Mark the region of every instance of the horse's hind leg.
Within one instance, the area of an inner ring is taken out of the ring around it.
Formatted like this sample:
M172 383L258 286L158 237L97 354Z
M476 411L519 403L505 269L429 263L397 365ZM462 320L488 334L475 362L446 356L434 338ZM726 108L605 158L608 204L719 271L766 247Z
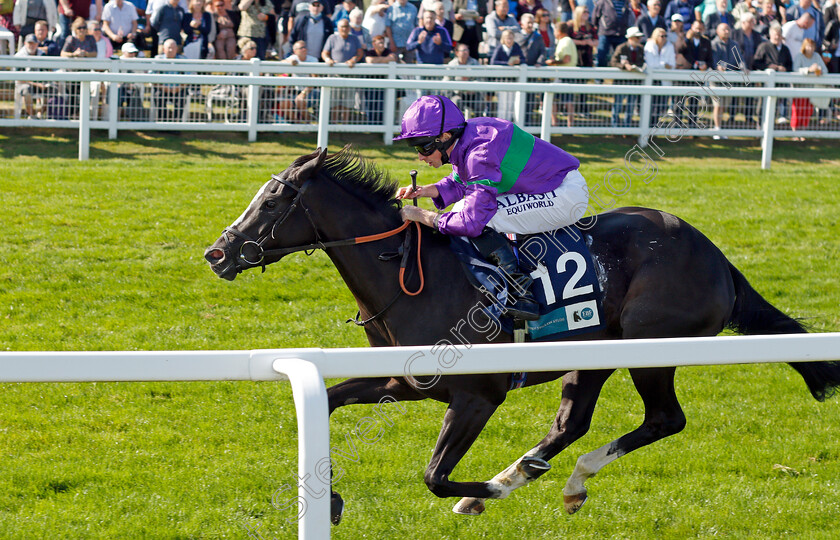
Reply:
M563 377L562 400L555 420L549 432L540 443L490 481L500 492L496 498L503 498L509 495L513 490L528 484L549 470L550 466L547 462L582 436L588 431L597 400L603 385L614 370L572 371ZM453 508L454 512L461 514L480 514L484 509L484 499L469 497L465 497Z
M653 368L649 369L631 369L630 374L645 406L645 417L643 423L635 430L579 458L574 469L563 490L566 512L573 513L580 509L587 497L587 492L583 482L599 472L606 465L632 451L679 432L684 428L686 420L675 393L674 386L674 368Z

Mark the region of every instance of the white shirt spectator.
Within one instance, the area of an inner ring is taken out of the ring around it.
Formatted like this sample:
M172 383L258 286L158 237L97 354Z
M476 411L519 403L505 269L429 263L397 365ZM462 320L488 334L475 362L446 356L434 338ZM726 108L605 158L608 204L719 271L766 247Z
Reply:
M116 34L121 34L126 37L133 29L133 22L138 19L136 8L129 0L123 0L121 8L118 4L116 0L110 0L103 9L102 22L107 21L110 30Z
M372 5L366 10L362 24L363 27L369 31L371 37L379 35L385 36L387 24L386 19L386 15L388 7L388 3L380 3Z
M649 69L665 69L666 64L673 69L676 64L675 50L673 44L667 41L661 50L654 40L648 40L644 47L645 62Z
M782 27L782 32L785 44L789 49L792 57L796 57L800 53L806 30L802 28L797 24L797 20L793 20L785 23Z

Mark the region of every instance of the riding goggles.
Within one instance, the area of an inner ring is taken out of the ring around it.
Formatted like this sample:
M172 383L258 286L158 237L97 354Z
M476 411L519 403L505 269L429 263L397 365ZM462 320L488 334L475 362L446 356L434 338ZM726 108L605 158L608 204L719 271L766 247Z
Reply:
M429 156L434 153L434 151L438 149L438 142L436 138L422 144L415 144L414 148L416 152L423 156Z

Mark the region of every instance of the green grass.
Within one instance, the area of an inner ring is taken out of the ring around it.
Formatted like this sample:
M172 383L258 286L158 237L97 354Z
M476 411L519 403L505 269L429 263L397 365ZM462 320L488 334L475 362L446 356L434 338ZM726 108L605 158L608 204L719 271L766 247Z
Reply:
M0 129L3 240L0 244L0 350L147 350L365 346L364 332L342 321L357 311L352 298L323 254L290 256L264 274L248 272L232 283L215 278L202 258L203 251L243 209L266 178L315 146L313 137L264 136L251 145L236 133L200 137L122 133L118 142L94 133L90 162L77 162L76 133ZM577 457L636 427L644 412L625 369L606 384L589 434L554 460L552 472L503 501L490 501L485 515L474 519L450 513L456 499L436 499L421 480L446 406L434 402L408 403L379 441L368 446L354 439L359 462L337 457L345 474L336 487L348 503L344 521L332 533L336 539L679 538L719 536L734 538L835 538L840 511L840 400L814 403L798 375L785 365L681 368L676 385L689 422L685 432L620 459L588 482L591 499L575 517L563 514L561 489ZM275 510L271 494L296 480L296 416L287 383L219 383L0 384L0 538L244 538L257 525L263 538L292 538L297 533L293 510ZM771 302L820 331L840 331L838 276L840 179L837 143L776 144L772 171L759 171L760 151L753 141L660 143L666 156L657 160L658 176L648 184L636 180L617 204L651 206L678 214L705 232ZM559 405L559 382L512 393L453 475L454 480L488 480L543 437ZM636 142L628 138L573 137L553 141L579 156L591 187L596 186ZM418 164L405 148L381 146L379 137L335 137L333 147L355 139L365 154L403 180ZM337 410L331 422L333 445L349 453L347 435L373 408L361 405ZM438 172L423 167L419 182L436 181Z

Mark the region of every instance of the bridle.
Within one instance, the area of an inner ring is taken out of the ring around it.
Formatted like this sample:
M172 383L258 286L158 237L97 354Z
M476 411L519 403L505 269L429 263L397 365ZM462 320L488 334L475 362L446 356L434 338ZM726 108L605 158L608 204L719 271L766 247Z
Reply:
M222 235L225 241L227 253L235 253L228 237L228 233L244 241L233 261L236 271L240 273L248 268L261 266L263 273L266 269L265 256L282 256L292 253L303 251L309 256L317 249L357 245L376 241L396 235L407 229L411 222L407 220L397 228L382 233L323 242L310 212L302 199L312 178L305 180L300 187L277 175L272 175L271 179L296 192L291 204L279 215L267 232L255 240L232 226L225 228ZM302 209L312 227L316 241L310 244L267 250L262 247L269 238L276 239L275 230L286 221L298 206ZM415 222L418 240L417 266L420 277L420 286L417 291L408 291L403 281L408 257L410 238L407 234L400 252L402 259L399 275L401 291L383 310L360 324L368 322L378 317L394 303L399 294L403 292L410 296L416 296L423 290L424 280L420 257L420 224ZM255 249L256 256L246 255L246 250ZM380 260L390 260L381 255ZM243 266L243 262L251 266Z

